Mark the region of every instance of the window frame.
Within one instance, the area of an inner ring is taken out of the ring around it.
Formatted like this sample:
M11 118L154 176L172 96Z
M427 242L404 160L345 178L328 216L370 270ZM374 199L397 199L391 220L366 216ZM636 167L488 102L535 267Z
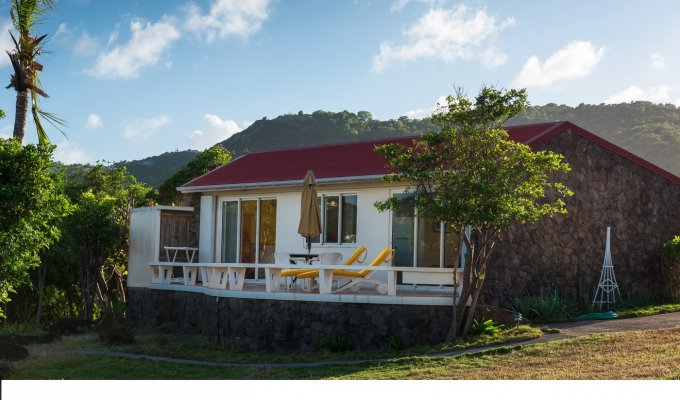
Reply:
M259 254L261 223L261 201L270 200L275 200L277 203L277 212L278 210L278 198L275 196L247 196L242 197L234 196L219 196L217 207L217 223L215 224L216 232L215 260L222 260L223 232L223 202L237 202L237 210L236 215L237 219L236 236L236 258L237 262L241 262L241 241L242 223L241 219L242 209L242 202L247 201L256 201L256 208L255 255L255 264L259 264Z
M358 196L357 192L332 192L330 193L318 193L317 195L319 200L321 223L321 231L320 235L312 240L312 245L323 246L355 246L358 241ZM343 219L343 198L347 196L352 196L356 198L357 211L355 214L354 223L355 231L354 233L355 237L353 242L344 242L343 239L342 225ZM326 214L325 199L328 197L338 197L338 203L337 232L338 242L329 242L325 241L324 229L326 225Z

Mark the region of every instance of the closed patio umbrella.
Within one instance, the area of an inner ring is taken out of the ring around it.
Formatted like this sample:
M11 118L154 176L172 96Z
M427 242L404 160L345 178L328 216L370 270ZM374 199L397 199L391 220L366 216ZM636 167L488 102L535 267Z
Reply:
M316 186L316 181L312 171L308 170L304 180L301 199L301 215L298 229L298 233L307 238L307 243L308 255L311 251L311 238L321 235L321 227L320 208L317 195Z

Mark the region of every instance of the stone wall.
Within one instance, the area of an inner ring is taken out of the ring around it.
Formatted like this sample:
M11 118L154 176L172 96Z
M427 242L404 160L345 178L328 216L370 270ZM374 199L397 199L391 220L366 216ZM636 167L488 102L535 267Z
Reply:
M281 301L213 297L200 293L156 290L143 288L129 288L128 303L137 327L151 328L167 323L176 323L181 331L201 334L216 342L253 351L317 350L323 338L341 337L349 340L357 347L363 349L375 348L392 336L397 337L407 345L444 342L451 319L451 306L420 306Z
M660 246L680 231L680 186L590 141L570 132L565 132L541 147L564 155L572 170L563 182L576 193L567 200L568 215L544 219L536 224L513 229L505 234L502 242L497 245L484 290L484 300L489 304L509 306L520 297L556 291L562 298L584 304L590 304L598 282L604 255L606 227L612 226L611 248L616 277L623 297L649 293L658 295L660 279Z

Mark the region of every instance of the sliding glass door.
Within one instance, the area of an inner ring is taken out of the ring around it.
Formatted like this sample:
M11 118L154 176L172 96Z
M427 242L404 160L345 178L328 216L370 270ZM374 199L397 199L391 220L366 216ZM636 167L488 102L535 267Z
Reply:
M222 204L222 229L221 254L220 261L227 263L235 263L238 259L237 243L238 227L238 211L239 201L224 201Z
M221 201L221 226L220 247L221 253L219 258L221 262L262 263L273 263L276 240L276 216L277 204L276 199L231 199Z
M395 250L395 259L393 265L398 266L433 267L444 267L453 268L456 264L457 248L459 244L457 233L452 231L448 225L417 216L414 207L403 206L392 211L392 246ZM399 193L394 195L404 198L407 194Z

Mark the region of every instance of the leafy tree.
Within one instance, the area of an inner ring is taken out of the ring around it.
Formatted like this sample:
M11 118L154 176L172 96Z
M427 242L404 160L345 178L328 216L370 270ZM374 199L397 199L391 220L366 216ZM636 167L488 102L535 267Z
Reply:
M229 162L231 158L231 154L219 145L215 145L200 154L179 170L160 185L159 190L159 202L163 204L167 204L182 203L182 194L175 189L193 179Z
M48 144L30 145L23 147L17 139L11 139L0 139L0 215L0 303L6 303L11 292L15 292L16 286L28 281L28 270L40 266L40 252L48 248L59 238L60 232L56 224L72 211L68 199L62 192L61 180L51 168L52 164L50 160L54 147ZM0 317L5 315L0 310Z
M32 273L32 287L26 285L13 297L12 318L25 321L33 315L38 323L78 315L86 320L96 317L97 311L111 306L115 303L125 301L125 281L127 273L127 252L129 248L129 216L132 208L145 204L150 204L157 195L155 191L139 183L123 168L78 165L67 168L62 167L64 191L73 204L73 213L56 225L62 234L59 240L41 253L41 266Z
M48 35L36 36L33 30L40 21L42 16L54 7L53 0L13 0L10 12L13 25L18 33L18 39L10 33L15 46L13 50L8 52L14 72L7 88L13 87L17 93L16 102L16 111L13 135L19 142L23 142L30 94L32 109L32 114L37 130L38 137L41 144L49 141L40 119L41 116L54 125L64 123L59 118L40 109L38 105L38 95L48 97L41 87L38 76L38 72L43 70L43 65L38 62L37 58L43 51L42 41Z
M385 176L385 181L410 184L411 201L395 197L375 204L382 211L408 205L417 207L418 214L432 220L446 222L458 235L459 241L454 251L459 268L463 242L468 248L468 260L464 269L461 291L458 298L458 282L455 282L453 316L448 338L452 340L459 334L466 336L473 320L474 311L487 273L488 261L494 246L503 231L517 224L533 223L542 217L566 213L564 198L572 194L565 186L554 179L554 174L567 172L569 168L562 156L548 151L533 151L526 145L509 140L502 124L528 106L525 89L505 91L484 87L473 102L460 92L447 98L447 104L431 118L438 129L416 140L412 147L395 144L378 146L376 150L396 172ZM466 226L470 228L471 236L465 234ZM468 313L464 312L469 303Z
M65 236L61 245L69 249L72 258L66 261L78 281L83 302L82 317L86 319L92 319L95 302L101 307L111 306L114 302L125 301L125 290L124 283L127 272L127 253L129 246L129 218L133 207L151 203L157 192L141 184L123 168L107 168L101 165L92 167L88 166L73 170L67 175L65 189L75 206L75 212L61 224Z

